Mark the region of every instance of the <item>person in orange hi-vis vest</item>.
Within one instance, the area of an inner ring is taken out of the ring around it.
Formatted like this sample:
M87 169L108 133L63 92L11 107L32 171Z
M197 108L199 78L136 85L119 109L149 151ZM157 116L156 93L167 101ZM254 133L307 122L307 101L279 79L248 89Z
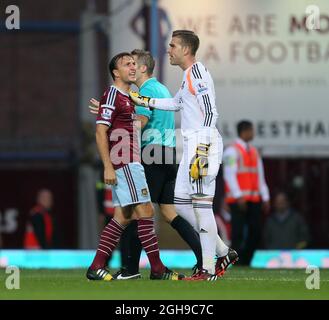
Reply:
M51 210L53 205L53 195L51 191L47 189L42 189L38 191L36 204L31 210L27 222L24 241L24 249L50 249L55 248L57 244L57 240L55 238L55 229L54 222L53 218L51 214Z
M232 245L240 254L240 264L249 265L251 261L254 251L259 247L261 239L261 220L262 206L266 214L270 211L270 199L268 187L265 181L263 163L258 151L251 143L254 137L254 131L252 122L244 120L238 123L237 128L238 138L229 146L225 149L223 157L223 168L225 187L225 202L229 205L232 217Z

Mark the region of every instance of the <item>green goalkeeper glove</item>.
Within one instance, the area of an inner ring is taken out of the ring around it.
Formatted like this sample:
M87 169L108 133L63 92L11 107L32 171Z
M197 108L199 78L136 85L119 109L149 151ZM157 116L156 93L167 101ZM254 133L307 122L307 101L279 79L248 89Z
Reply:
M207 176L208 170L208 153L210 145L210 144L199 143L196 150L196 155L194 156L190 165L190 175L192 179L197 180L203 177Z
M149 97L140 95L139 93L134 91L130 91L129 93L130 97L135 104L141 106L148 107L146 108L150 107L149 104L151 98Z

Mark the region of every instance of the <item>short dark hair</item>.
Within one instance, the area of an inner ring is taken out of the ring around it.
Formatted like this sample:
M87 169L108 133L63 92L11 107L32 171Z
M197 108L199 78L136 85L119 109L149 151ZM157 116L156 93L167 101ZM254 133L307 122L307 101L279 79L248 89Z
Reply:
M172 37L178 37L180 38L182 42L182 46L186 46L190 48L191 49L191 53L194 57L199 47L200 42L199 38L193 31L189 30L176 30L172 32Z
M243 120L239 122L238 121L237 128L237 132L238 136L240 136L242 132L247 131L253 128L253 125L251 121L247 120Z
M117 64L120 59L126 56L133 58L131 54L128 52L122 52L114 56L111 60L109 64L109 71L113 80L115 80L115 76L113 72L113 70L117 69Z
M147 68L147 73L149 76L153 74L154 69L155 65L155 62L153 57L149 51L147 51L139 49L134 49L131 53L131 55L136 55L137 57L138 63L146 66Z

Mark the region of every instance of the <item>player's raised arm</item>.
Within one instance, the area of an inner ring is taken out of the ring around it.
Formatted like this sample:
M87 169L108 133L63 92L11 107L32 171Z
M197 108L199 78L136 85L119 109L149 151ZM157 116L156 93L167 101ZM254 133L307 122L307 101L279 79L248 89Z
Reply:
M145 96L140 95L138 92L130 91L130 96L133 101L136 105L153 108L168 111L179 111L182 107L177 97L171 98L153 98Z

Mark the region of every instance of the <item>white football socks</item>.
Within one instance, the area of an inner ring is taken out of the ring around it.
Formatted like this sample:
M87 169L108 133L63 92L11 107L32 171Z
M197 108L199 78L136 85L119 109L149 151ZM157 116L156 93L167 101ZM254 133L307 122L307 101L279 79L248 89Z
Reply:
M213 213L212 202L206 201L200 199L196 200L194 198L193 203L193 208L197 218L199 221L199 232L202 249L203 264L203 268L209 271L209 273L214 274L215 272L215 265L214 258L216 251L216 247L217 227L216 222Z
M214 216L211 202L199 199L194 201L192 206L192 199L186 195L179 195L175 194L175 208L177 213L190 223L199 234L202 248L203 258L203 268L208 270L209 273L214 273L214 258L215 254L221 257L226 255L228 252L228 247L219 236L217 232L217 225ZM207 231L209 232L201 232L202 228Z
M228 254L229 247L226 245L220 237L221 236L217 235L216 242L216 252L217 256L222 257Z

